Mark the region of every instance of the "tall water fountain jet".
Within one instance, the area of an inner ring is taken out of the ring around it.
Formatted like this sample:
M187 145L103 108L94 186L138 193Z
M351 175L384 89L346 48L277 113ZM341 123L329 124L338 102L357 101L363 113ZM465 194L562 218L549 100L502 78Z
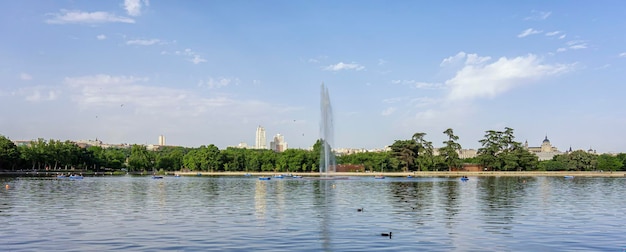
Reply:
M322 145L321 151L320 168L320 175L328 176L336 171L336 162L334 152L332 151L332 147L334 143L334 134L333 117L332 108L328 91L323 82L321 85L321 110L320 133L320 138Z

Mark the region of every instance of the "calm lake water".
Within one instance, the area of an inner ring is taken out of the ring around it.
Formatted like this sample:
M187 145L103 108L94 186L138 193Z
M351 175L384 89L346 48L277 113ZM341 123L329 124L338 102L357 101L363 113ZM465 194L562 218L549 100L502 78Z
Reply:
M128 177L86 177L82 181L34 178L0 178L0 250L5 251L317 251L623 251L626 247L626 178L501 177L471 177L466 183L454 177L396 178L351 177L347 180L330 181L286 178L261 181L254 177L167 177L160 179ZM380 235L392 231L391 239Z

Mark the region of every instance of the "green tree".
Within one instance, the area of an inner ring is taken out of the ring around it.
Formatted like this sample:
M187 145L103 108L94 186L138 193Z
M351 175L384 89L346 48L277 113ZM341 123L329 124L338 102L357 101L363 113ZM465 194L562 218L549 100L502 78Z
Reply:
M616 171L622 167L623 163L615 156L614 156L607 154L603 154L597 157L597 168L598 170L609 171Z
M505 131L498 131L490 130L486 131L484 138L479 141L481 143L482 147L478 149L478 154L477 159L479 163L494 170L510 171L511 170L525 170L536 169L538 159L535 154L530 153L522 147L521 143L514 141L514 129L505 126Z
M201 150L199 149L192 149L183 156L183 164L185 168L190 170L193 171L201 171L202 169L203 158L201 154Z
M561 155L556 156L556 159L566 165L567 170L574 171L591 171L596 169L597 160L597 156L593 154L580 150L576 150L567 154Z
M146 146L140 145L131 145L131 153L129 157L128 163L131 169L135 171L143 171L148 170L153 168L153 161L151 153L147 152Z
M434 167L434 148L431 142L424 139L426 133L420 132L413 134L412 139L416 145L415 161L418 170L426 171L430 168Z
M11 169L9 170L14 170L18 163L20 159L20 154L19 150L15 144L10 140L4 136L0 134L0 170Z
M205 150L205 155L207 170L212 171L216 170L220 170L222 168L221 157L221 152L218 147L212 144L208 145Z
M448 136L448 140L443 142L444 146L439 150L440 154L443 158L443 162L447 165L449 171L451 171L453 167L458 167L462 164L458 153L461 149L461 145L456 142L460 138L454 134L453 129L449 128L442 133L446 134Z
M415 166L415 162L419 150L416 141L412 140L397 140L390 146L391 148L392 156L398 161L399 167L402 171L407 172L411 170Z

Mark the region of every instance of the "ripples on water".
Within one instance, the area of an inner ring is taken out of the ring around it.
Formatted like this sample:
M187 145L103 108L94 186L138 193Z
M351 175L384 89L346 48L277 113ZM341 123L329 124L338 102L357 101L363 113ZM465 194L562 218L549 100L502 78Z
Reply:
M623 251L626 247L625 209L626 201L623 195L626 180L622 178L584 178L566 179L555 177L473 177L467 182L445 177L419 178L388 178L384 180L362 177L331 181L284 178L261 181L253 177L167 177L161 180L154 180L148 177L88 177L78 181L34 178L0 178L0 182L11 186L0 191L0 251L164 251L418 251ZM391 239L380 235L384 232L393 232Z

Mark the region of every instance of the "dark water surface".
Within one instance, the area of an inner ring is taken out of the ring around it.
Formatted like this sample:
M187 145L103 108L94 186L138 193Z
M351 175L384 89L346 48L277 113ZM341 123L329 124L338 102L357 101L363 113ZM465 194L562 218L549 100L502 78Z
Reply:
M445 177L417 178L391 178L377 180L372 177L352 177L347 180L328 181L284 178L261 181L254 177L166 177L159 181L148 177L87 177L80 181L33 178L0 178L0 251L288 251L623 251L626 247L626 178L498 177L471 177L467 182ZM393 232L391 239L380 235L384 232Z

